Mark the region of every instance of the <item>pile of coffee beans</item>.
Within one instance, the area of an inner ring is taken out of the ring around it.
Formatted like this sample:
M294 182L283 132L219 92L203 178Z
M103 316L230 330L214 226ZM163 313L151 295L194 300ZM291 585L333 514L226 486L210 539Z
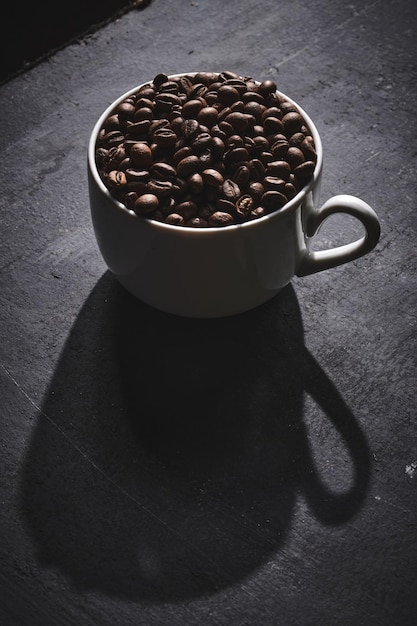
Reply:
M177 226L200 227L222 227L258 218L281 208L299 192L312 177L317 158L313 137L297 107L277 93L277 86L271 79L258 83L250 77L241 77L231 71L219 73L203 72L187 75L170 77L162 73L121 102L106 119L99 133L96 150L96 163L102 180L113 196L139 215Z

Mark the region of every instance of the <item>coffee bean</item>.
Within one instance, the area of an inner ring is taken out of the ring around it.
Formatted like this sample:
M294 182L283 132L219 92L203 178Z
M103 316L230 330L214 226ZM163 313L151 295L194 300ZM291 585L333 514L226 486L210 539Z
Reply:
M246 217L254 207L254 201L252 197L248 194L247 194L238 198L235 204L236 208L236 212L241 216Z
M286 159L289 163L290 165L293 169L305 161L304 153L303 153L301 149L293 146L290 146L288 150L286 155Z
M302 116L298 113L294 111L290 111L283 116L282 121L283 126L285 131L288 137L292 135L300 130L303 124L303 120Z
M183 123L181 128L181 132L184 137L187 141L192 141L197 135L200 130L199 122L195 119L186 119Z
M171 147L175 145L177 138L176 134L171 129L167 128L158 128L153 134L153 139L157 146L164 147Z
M139 214L147 214L157 209L159 205L159 201L156 195L148 193L142 195L138 197L134 205L134 211Z
M146 183L149 181L150 175L149 171L145 170L138 170L131 168L129 168L125 170L125 175L128 182L139 182Z
M202 171L201 174L202 178L205 184L211 187L218 187L224 184L224 179L222 175L215 169L209 169Z
M287 202L287 197L282 193L278 191L269 190L264 193L261 200L261 204L268 210L276 210L283 207Z
M241 196L241 191L237 183L230 179L225 179L222 186L222 191L225 198L233 202L234 202Z
M263 179L263 184L266 190L280 191L282 194L284 191L286 182L282 179L275 176L265 176L264 181Z
M196 216L198 211L198 207L196 203L190 200L186 200L176 205L176 210L174 211L183 217L185 221L187 221Z
M116 111L119 120L123 122L123 121L132 120L135 113L135 108L132 103L126 102L122 102L117 106Z
M212 138L210 134L206 132L201 132L192 140L191 145L193 151L197 154L199 154L205 150L211 143Z
M174 167L168 163L162 162L155 162L152 166L150 171L153 177L162 180L173 180L177 173L175 167Z
M152 153L150 147L145 143L136 143L131 146L130 153L130 158L134 166L145 169L149 168L152 162Z
M233 216L229 213L221 211L217 211L210 215L208 222L210 226L217 227L222 227L231 225L235 222Z
M240 165L235 172L233 176L233 181L238 185L241 190L246 189L250 179L250 168L246 165Z
M168 181L163 181L151 179L147 184L147 187L150 193L158 197L164 197L168 195L172 190L172 182Z
M197 156L193 155L189 155L178 162L177 167L177 174L182 178L187 178L192 174L198 171L199 165L199 160Z
M275 82L271 80L263 80L258 87L258 92L264 97L270 93L272 93L276 92L277 88L277 86Z
M216 202L216 207L220 212L224 212L228 213L232 215L235 211L235 203L231 201L224 198L218 198Z
M109 172L107 180L108 180L108 183L112 189L118 189L123 187L126 186L127 182L126 176L124 172L117 170L113 170Z
M239 92L234 86L225 84L219 87L217 94L219 101L229 105L238 100L240 96L239 97Z
M299 165L294 169L294 173L297 179L304 182L311 178L313 174L315 167L315 162L311 161L305 161Z
M176 226L183 226L185 222L184 217L181 215L177 213L172 213L168 215L167 215L164 221L168 224Z
M210 128L217 122L218 114L218 110L214 107L209 106L205 106L200 109L197 115L197 121L201 124L203 124Z
M200 111L204 106L201 100L195 99L188 100L183 106L182 111L183 117L189 119L195 119Z
M225 117L225 122L229 123L233 128L235 132L241 133L247 128L248 124L248 117L244 113L238 112L232 112Z

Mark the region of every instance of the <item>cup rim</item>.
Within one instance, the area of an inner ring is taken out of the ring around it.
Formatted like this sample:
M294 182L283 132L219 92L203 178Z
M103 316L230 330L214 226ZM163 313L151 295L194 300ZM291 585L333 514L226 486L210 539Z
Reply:
M196 236L208 236L224 232L234 232L241 229L250 229L290 213L298 206L303 198L312 190L320 176L323 162L323 153L320 135L312 119L296 101L283 92L276 89L276 93L295 106L303 118L313 137L317 156L316 165L311 178L301 190L289 201L282 207L271 212L264 216L236 224L225 226L212 226L205 228L197 228L190 226L179 226L165 223L146 216L138 216L134 211L118 200L114 198L100 177L96 162L96 146L98 135L107 118L121 102L135 93L143 86L149 84L152 80L148 80L128 90L109 104L99 117L93 127L88 144L88 166L95 183L99 189L116 208L132 218L168 232L170 231L186 235L192 232ZM178 78L184 76L194 76L199 72L182 72L168 75L171 77ZM254 80L259 85L261 81Z

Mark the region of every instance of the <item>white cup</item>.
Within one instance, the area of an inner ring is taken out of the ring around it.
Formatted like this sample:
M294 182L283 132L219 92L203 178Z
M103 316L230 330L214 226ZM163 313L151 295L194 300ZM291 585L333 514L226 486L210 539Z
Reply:
M137 215L113 197L100 178L95 159L97 137L104 122L118 104L138 90L140 85L122 95L105 110L96 123L90 137L88 149L88 174L91 216L98 245L107 267L127 290L142 301L160 310L182 316L205 318L228 316L249 310L272 298L295 276L305 276L352 261L370 252L377 244L380 234L380 225L375 211L362 200L350 195L336 195L317 208L323 163L322 145L318 131L310 118L297 103L283 93L279 94L297 106L314 139L317 155L317 162L312 178L298 194L283 207L265 216L244 223L221 227L196 228L171 225ZM326 218L335 213L344 213L355 217L362 223L365 232L362 238L338 247L319 251L310 250L310 240Z

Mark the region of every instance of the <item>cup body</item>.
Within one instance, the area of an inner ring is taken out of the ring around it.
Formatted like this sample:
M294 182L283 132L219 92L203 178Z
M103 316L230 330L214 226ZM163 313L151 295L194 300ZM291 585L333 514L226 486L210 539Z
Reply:
M307 236L305 230L305 213L308 207L317 207L323 158L320 136L313 122L300 106L284 94L279 94L297 106L314 139L317 156L317 162L312 178L300 192L283 207L265 216L244 223L221 227L197 228L175 226L139 216L112 197L99 176L95 161L95 150L98 134L105 120L120 102L138 90L139 86L124 94L107 108L98 120L91 134L88 151L88 179L92 221L98 245L104 260L110 270L124 287L143 302L166 312L183 316L206 318L234 315L253 308L275 296L297 273L307 254Z

